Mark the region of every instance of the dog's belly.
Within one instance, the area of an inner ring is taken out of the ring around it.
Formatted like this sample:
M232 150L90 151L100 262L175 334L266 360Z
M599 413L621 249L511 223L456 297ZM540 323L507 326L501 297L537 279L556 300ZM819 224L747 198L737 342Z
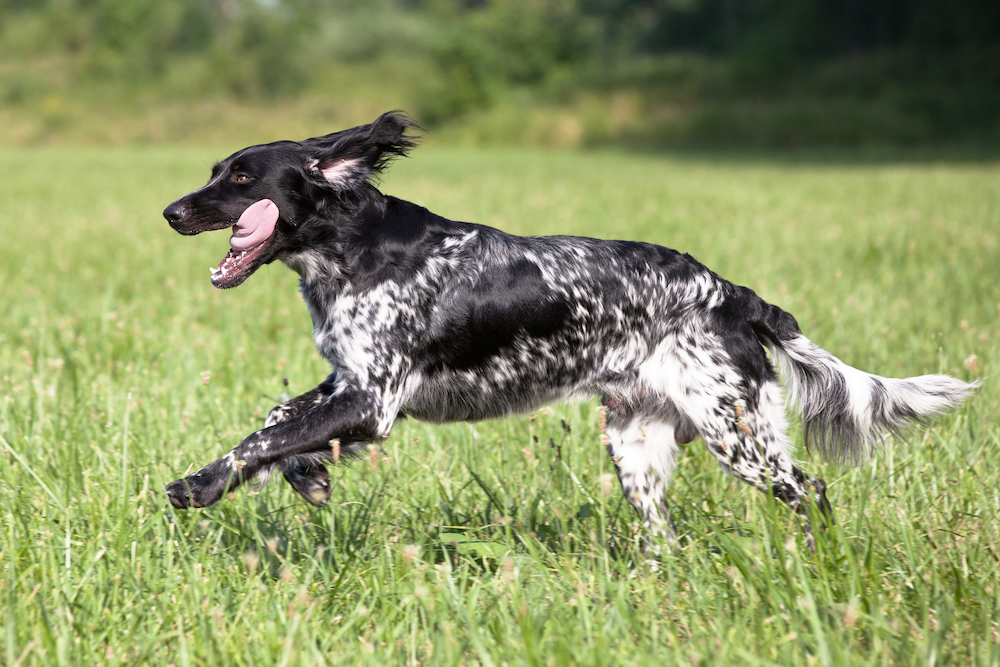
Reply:
M484 371L440 372L431 377L422 376L402 407L405 413L420 420L438 423L462 421L476 421L531 411L544 405L570 396L580 392L578 382L560 382L555 384L530 381L529 377L504 378L499 381Z
M558 400L594 395L611 386L635 385L637 365L649 354L649 343L638 336L636 340L617 340L612 336L595 335L591 327L589 335L556 335L546 338L522 338L513 345L476 360L475 364L464 363L468 357L457 355L450 359L441 355L414 372L403 399L403 410L416 418L437 423L481 420L528 412Z

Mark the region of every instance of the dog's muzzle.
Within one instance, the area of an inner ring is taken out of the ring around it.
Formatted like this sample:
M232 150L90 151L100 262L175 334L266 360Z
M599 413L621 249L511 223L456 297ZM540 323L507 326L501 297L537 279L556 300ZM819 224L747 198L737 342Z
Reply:
M173 229L177 229L187 214L187 210L182 206L176 203L170 205L163 211L163 215Z

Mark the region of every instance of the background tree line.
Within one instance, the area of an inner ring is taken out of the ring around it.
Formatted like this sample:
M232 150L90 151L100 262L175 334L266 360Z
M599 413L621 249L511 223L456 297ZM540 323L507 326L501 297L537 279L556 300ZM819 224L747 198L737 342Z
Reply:
M553 143L712 144L758 145L971 142L998 142L1000 127L1000 4L992 0L489 0L377 0L362 3L332 0L0 0L0 114L21 129L6 139L20 142L79 135L77 128L110 116L129 127L128 111L174 109L159 138L178 139L174 126L196 130L201 121L184 113L197 100L212 99L216 107L202 121L226 112L226 107L310 114L327 97L338 118L364 107L396 102L445 134L477 141Z

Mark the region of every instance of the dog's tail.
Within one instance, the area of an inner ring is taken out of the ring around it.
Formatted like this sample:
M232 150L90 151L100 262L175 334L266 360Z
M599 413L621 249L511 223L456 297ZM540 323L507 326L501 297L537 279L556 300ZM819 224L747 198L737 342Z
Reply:
M825 459L832 462L857 464L868 458L887 434L901 436L909 429L960 404L978 388L979 382L967 383L946 375L930 375L901 379L887 378L866 373L844 363L803 336L794 317L781 309L762 300L751 289L739 287L737 291L741 307L751 327L778 362L788 388L790 401L801 413L804 437L808 446L815 447Z

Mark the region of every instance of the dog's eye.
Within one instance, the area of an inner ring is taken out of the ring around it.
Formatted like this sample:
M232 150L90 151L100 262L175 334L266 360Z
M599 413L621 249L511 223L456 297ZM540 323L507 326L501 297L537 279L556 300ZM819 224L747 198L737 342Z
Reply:
M244 174L241 174L237 175L236 180L239 183L243 183L249 180L248 176Z

